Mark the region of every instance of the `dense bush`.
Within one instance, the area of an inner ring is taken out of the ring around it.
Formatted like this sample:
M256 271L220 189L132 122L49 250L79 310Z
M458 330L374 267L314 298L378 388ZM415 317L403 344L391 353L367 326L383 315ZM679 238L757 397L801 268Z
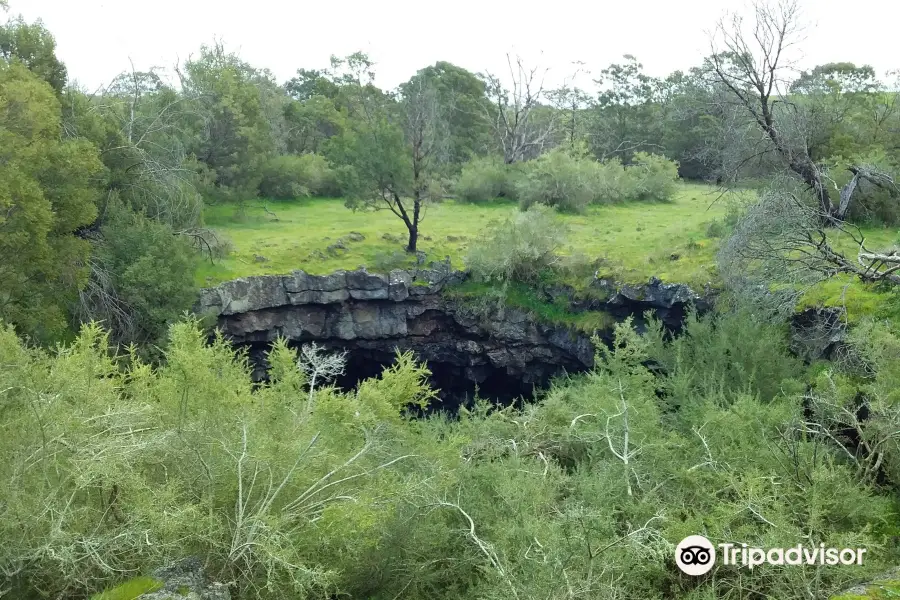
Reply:
M631 164L626 168L629 184L629 194L632 199L639 200L664 201L670 200L676 189L678 177L678 164L660 155L639 152L634 155Z
M196 300L197 289L194 282L194 276L200 257L194 246L195 241L202 245L201 251L210 253L224 251L209 232L198 230L195 237L175 234L170 226L129 210L112 195L105 209L106 218L98 238L94 241L90 280L81 292L76 308L76 319L81 322L96 320L103 323L116 343L125 344L136 343L147 349L163 340L170 324L176 321Z
M520 208L524 211L536 203L556 207L562 212L579 213L584 211L596 195L598 178L597 163L589 159L573 156L563 149L555 149L523 165L524 175L517 183L517 192Z
M542 272L551 267L558 261L557 250L563 245L565 237L565 227L555 216L555 209L543 205L531 206L526 212L516 212L505 220L489 224L478 237L478 241L472 244L465 260L466 265L476 279L487 282L535 282Z
M0 329L0 384L3 418L0 422L0 475L7 483L0 506L0 538L16 542L0 545L2 588L15 598L77 597L187 555L203 555L214 578L232 583L235 598L366 598L374 600L544 599L569 589L568 598L823 598L898 561L892 498L873 487L848 454L814 426L840 411L850 381L823 378L814 420L810 420L803 391L773 383L791 372L756 351L740 368L759 372L743 385L728 374L721 347L743 345L756 326L725 326L719 334L695 319L663 371L649 368L661 342L638 336L628 323L617 326L613 350L599 344L593 371L559 381L542 399L519 410L478 403L452 420L439 415L414 421L400 414L404 405L432 400L425 369L406 354L378 378L366 380L351 394L314 384L339 371L342 360L309 346L298 356L280 341L271 350L268 382L254 386L247 361L219 337L210 344L194 323L174 326L163 366L155 369L131 357L110 357L100 328L86 327L73 345L50 352L26 348L9 328ZM747 569L718 565L714 578L685 578L673 566L674 546L687 535L699 533L716 543L739 540L755 547L828 546L869 549L863 567ZM872 399L881 419L895 419L897 338L880 330L874 336ZM880 420L870 435L882 434L890 461L896 458L895 421ZM683 391L690 402L673 404L665 399ZM698 347L715 339L715 356Z
M636 153L632 164L624 166L617 157L604 162L597 162L577 150L573 151L557 148L536 159L522 164L523 174L516 186L520 207L525 209L534 204L539 203L557 207L560 211L578 213L583 212L590 203L609 204L632 200L669 201L676 190L678 175L678 164L661 156L644 153Z
M476 158L464 165L456 183L453 187L456 197L462 202L485 202L500 197L511 199L516 199L517 190L516 183L521 177L521 171L519 165L507 165L498 159L488 158Z
M612 204L634 199L633 181L626 168L617 157L606 161L597 163L596 169L594 197L592 201L602 204Z
M280 200L308 196L334 196L340 193L337 175L325 158L316 154L284 155L271 158L262 169L259 191L261 196Z

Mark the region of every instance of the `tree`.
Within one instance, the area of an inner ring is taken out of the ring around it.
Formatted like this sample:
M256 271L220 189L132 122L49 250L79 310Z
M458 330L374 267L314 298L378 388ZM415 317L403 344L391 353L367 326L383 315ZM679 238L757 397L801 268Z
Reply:
M194 99L194 118L190 121L191 132L187 137L187 149L213 173L215 187L213 191L226 194L252 195L258 184L259 167L277 145L267 105L267 96L277 88L268 72L258 70L240 59L236 54L227 52L222 44L202 47L200 56L190 60L178 71L183 93Z
M403 86L395 98L382 92L369 83L360 85L364 77L356 76L356 82L348 86L348 104L351 108L348 131L336 142L333 152L340 163L352 166L355 174L347 204L352 209L389 210L402 220L408 231L407 252L416 252L420 225L424 216L426 203L435 197L440 167L448 159L448 119L437 90L424 78L414 78ZM362 74L371 82L370 63Z
M27 24L21 16L7 22L5 26L0 26L0 57L8 62L14 59L19 60L34 73L49 84L57 94L61 94L66 84L67 72L65 65L55 56L55 41L52 35L39 20L32 24Z
M10 63L0 62L0 216L0 270L0 318L16 325L20 330L42 341L52 340L64 332L68 307L85 281L90 244L75 235L80 228L91 223L96 215L96 200L102 167L96 148L86 140L66 140L61 137L60 104L51 86L14 60Z
M551 144L556 127L555 119L541 121L535 118L545 96L543 77L539 78L537 68L527 68L521 58L517 57L514 64L511 56L507 55L511 89L506 88L498 76L488 73L484 75L490 104L484 108L493 129L496 141L501 149L506 165L536 157Z
M763 137L750 144L756 156L772 153L811 189L817 200L822 218L830 222L842 221L847 213L856 186L841 189L839 204L833 201L827 173L810 156L810 127L795 103L789 99L786 73L793 66L789 55L799 41L802 32L800 11L796 0L786 0L777 4L754 3L753 8L753 21L749 24L738 14L719 22L712 40L712 54L708 64L712 77L729 91L729 103L736 104L750 119ZM852 166L856 171L854 179L869 178L871 170Z
M574 149L577 141L581 140L586 134L586 120L581 116L591 104L591 98L586 92L575 85L574 81L578 74L584 71L579 61L579 66L571 78L563 84L560 88L547 92L547 98L557 111L561 112L561 128L565 133L566 142L570 149Z
M445 117L449 137L448 146L448 162L452 165L461 165L476 156L484 155L491 148L491 128L485 113L488 102L485 82L477 76L463 68L444 61L439 62L418 71L416 75L401 87L401 91L414 85L424 84L435 91L441 110Z
M783 182L763 194L759 202L750 207L737 224L733 232L718 253L719 270L727 286L750 300L788 313L792 312L800 295L811 286L840 274L847 274L863 282L886 282L893 285L900 285L900 253L895 249L884 251L870 248L862 231L855 226L844 222L833 223L831 229L824 227L828 223L816 201L806 197L802 191L790 190L790 182ZM850 239L858 249L855 260L839 249L837 242L838 236ZM881 180L882 184L900 192L893 181ZM877 175L870 173L866 177L875 179Z
M330 79L328 70L313 70L301 68L297 70L297 75L285 84L285 90L292 99L302 102L310 99L316 96L322 96L328 98L334 98L337 94L338 85Z
M625 62L612 64L600 73L600 78L594 81L602 88L597 100L596 109L597 113L591 133L591 145L599 159L617 157L627 164L634 152L659 147L658 141L662 135L657 129L659 121L657 113L659 109L658 96L662 82L643 73L643 66L633 55L624 55Z
M659 117L663 129L660 142L668 156L679 161L679 175L684 178L714 181L721 178L723 172L724 142L728 140L728 119L732 106L717 101L719 93L715 85L704 78L702 68L695 67L686 72L676 71L668 76L661 84L661 113Z
M340 134L346 126L346 117L335 106L333 99L322 95L314 95L301 101L295 100L286 104L284 110L284 117L288 128L285 137L288 152L298 154L321 152L325 150L326 141Z

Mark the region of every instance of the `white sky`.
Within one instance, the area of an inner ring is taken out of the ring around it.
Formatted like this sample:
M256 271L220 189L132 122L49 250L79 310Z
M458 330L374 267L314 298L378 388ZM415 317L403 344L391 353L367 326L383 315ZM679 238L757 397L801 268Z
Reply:
M744 8L744 0L582 0L500 2L488 0L456 0L437 3L433 0L257 0L236 2L231 0L10 0L9 16L21 14L30 22L40 17L57 39L58 53L69 69L70 77L91 90L110 81L117 73L129 69L129 56L139 70L153 66L168 67L198 50L201 44L220 38L252 65L271 69L281 83L290 78L298 67L319 68L327 66L330 54L343 56L362 49L376 62L377 84L390 89L408 78L418 69L442 59L474 71L503 71L506 51L520 54L531 64L550 68L549 83L557 83L574 70L570 62L580 60L595 74L627 52L637 57L650 75L663 76L676 69L688 70L708 54L708 32L724 11ZM805 67L841 60L873 65L879 73L900 67L896 30L900 19L900 3L896 0L854 0L849 4L832 0L806 0L803 9L809 27L800 64Z

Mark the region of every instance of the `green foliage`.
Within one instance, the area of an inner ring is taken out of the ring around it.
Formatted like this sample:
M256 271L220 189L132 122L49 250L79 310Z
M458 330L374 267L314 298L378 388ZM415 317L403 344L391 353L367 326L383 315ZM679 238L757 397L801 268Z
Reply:
M662 156L640 152L633 154L633 163L624 167L617 157L603 162L594 161L586 155L586 148L577 146L572 149L558 148L522 165L523 175L516 182L516 195L522 208L538 203L559 207L562 212L583 213L590 203L610 204L633 200L648 201L670 201L677 190L678 174L678 164ZM481 171L481 181L490 182L491 171Z
M631 190L630 195L634 200L669 201L675 192L678 178L678 164L660 155L639 152L634 154L632 162L626 169Z
M497 158L486 157L473 159L465 164L453 188L456 195L460 201L473 203L486 202L498 198L517 199L517 183L520 179L522 171L519 164L507 165Z
M50 341L64 333L68 306L85 280L89 243L74 234L78 229L92 223L96 216L97 179L102 167L95 147L84 139L67 140L61 136L60 105L51 87L17 62L0 63L0 215L0 253L4 258L0 263L0 317L17 326L20 332L34 336L39 341Z
M199 56L186 61L181 79L183 92L191 101L192 106L187 123L190 133L186 140L188 149L213 175L213 186L205 190L207 196L218 199L244 198L248 191L253 194L259 184L260 170L268 157L276 148L272 119L283 116L283 110L277 106L281 99L271 75L266 71L256 69L239 58L236 54L227 52L221 44L202 47Z
M67 71L65 65L55 56L56 44L52 35L39 20L33 24L27 24L21 16L10 20L4 25L0 26L0 58L7 62L16 61L24 65L39 78L49 84L58 95L62 93L67 79Z
M562 212L575 213L583 213L588 205L595 198L596 163L588 159L573 156L563 149L555 149L524 165L524 175L517 183L517 195L521 209L526 210L535 203L556 207Z
M683 335L664 343L662 324L654 321L650 336L654 341L649 354L667 375L667 403L675 408L686 408L696 404L698 397L713 401L725 407L744 395L758 394L758 401L769 402L785 390L786 382L802 377L801 362L789 354L785 328L753 314L749 309L737 305L729 309L699 317L694 313L688 314ZM726 305L726 299L721 299L721 305Z
M564 242L566 227L556 218L554 208L538 204L523 212L518 212L503 221L490 223L479 235L479 242L472 245L466 259L466 265L476 279L487 282L536 282L542 272L554 265L559 259L557 252Z
M194 322L173 326L164 367L154 370L131 354L118 361L106 351L106 336L96 325L85 326L73 346L50 353L24 349L9 328L0 333L0 380L4 388L1 450L6 458L0 472L8 480L15 480L0 509L0 531L6 540L14 534L18 544L0 549L0 561L5 571L19 564L18 589L75 595L107 584L121 572L134 572L195 551L209 558L212 576L234 580L243 597L318 597L334 588L334 570L353 547L365 547L376 523L391 511L398 488L386 465L404 461L390 450L395 429L405 425L399 409L409 403L424 404L433 394L425 382L428 371L406 354L378 379L362 383L357 394L339 394L329 389L319 390L312 405L306 404L305 380L296 370L296 356L281 343L270 354L273 382L254 393L246 363L219 338L210 346ZM355 535L345 538L333 534L353 526Z
M286 136L286 148L289 152L299 154L323 152L326 148L329 140L333 137L339 135L347 126L346 115L341 113L334 104L333 98L317 94L300 101L289 102L284 109L284 118L289 130Z
M261 196L281 200L307 196L335 196L340 194L335 173L325 158L316 154L305 154L300 156L284 155L272 157L262 169L259 191Z
M593 371L558 381L540 400L519 410L478 403L454 420L438 415L411 421L401 414L410 404L423 406L435 396L427 384L428 370L409 354L398 354L394 366L348 393L312 385L284 340L272 345L269 382L253 387L246 360L218 337L210 345L194 322L173 326L164 365L155 369L131 355L118 360L106 352L106 336L95 326L86 326L74 344L51 353L23 347L10 328L0 332L0 452L0 476L11 482L0 508L0 535L18 543L0 547L0 567L21 566L12 593L26 599L33 590L69 597L104 588L125 572L140 572L190 553L206 556L211 577L234 582L239 597L317 597L444 599L470 597L536 600L568 588L572 597L718 597L746 593L771 597L799 597L805 589L822 598L882 571L900 557L887 542L898 521L892 500L858 478L846 453L823 436L806 431L802 387L772 383L796 372L779 355L718 358L713 353L757 338L770 351L784 345L761 324L729 324L747 316L736 312L688 324L688 334L670 343L637 335L629 321L616 325L613 345L598 347ZM715 578L688 581L672 568L674 544L697 532L717 543L739 539L757 547L784 547L802 543L868 548L866 566L852 569L741 569L718 566ZM881 365L879 389L895 395L896 338L871 329L872 361ZM690 403L659 402L660 387L667 395L690 388ZM742 382L730 375L729 359L753 375ZM661 358L667 369L647 368Z
M629 175L628 168L623 165L619 158L615 157L597 164L596 169L594 202L605 204L611 204L634 200L634 180Z
M412 88L423 83L436 91L438 101L447 117L448 153L448 163L453 171L474 157L482 155L491 145L491 130L485 107L487 101L485 82L479 77L463 68L444 61L439 61L434 64L419 70L413 78L401 86L401 90Z
M80 318L85 321L93 319L103 321L115 342L124 344L137 343L145 347L162 341L170 325L195 303L197 291L192 278L200 259L187 237L175 234L169 226L128 210L118 202L108 202L100 239L95 242L92 263L94 275L90 284L81 294Z
M892 324L865 318L852 332L849 346L843 360L834 368L823 369L816 377L810 399L814 420L819 426L818 433L835 432L828 440L849 454L859 475L870 482L882 476L894 485L900 483L900 440L897 433L900 422L900 366L900 338Z

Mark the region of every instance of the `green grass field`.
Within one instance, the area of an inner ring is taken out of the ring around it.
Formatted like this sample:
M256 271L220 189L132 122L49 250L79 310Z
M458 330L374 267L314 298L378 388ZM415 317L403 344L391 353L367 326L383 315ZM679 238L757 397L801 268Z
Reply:
M240 276L284 273L299 269L318 274L365 266L371 270L413 263L414 257L402 256L407 234L403 223L389 211L354 212L346 208L340 199L314 198L283 202L268 202L264 204L278 219L266 214L262 200L248 203L243 217L238 219L235 205L208 206L205 216L208 225L233 243L233 252L225 259L203 265L198 273L198 284L206 286ZM601 258L604 272L622 281L646 281L650 276L701 285L713 279L715 241L707 236L708 223L723 217L727 205L714 188L683 183L673 202L661 204L635 202L612 206L594 206L585 215L561 215L571 230L566 254L580 253L592 260ZM490 220L501 219L518 209L513 202L499 202L476 205L448 201L428 207L420 232L419 248L431 261L449 256L455 268L462 268L467 249ZM328 251L328 247L343 237L346 248ZM350 242L347 238L354 231L366 239Z
M205 213L206 223L234 246L227 258L205 263L197 270L197 285L207 287L229 279L252 275L287 273L298 268L317 275L365 265L372 272L412 266L416 259L404 253L406 230L400 219L388 211L354 212L346 208L341 199L311 198L280 202L257 200L246 203L242 216L232 204L208 206ZM655 275L664 281L686 283L698 289L715 280L715 253L721 240L710 223L722 222L734 197L722 196L717 188L696 184L682 183L672 203L629 202L617 205L593 206L584 215L559 215L570 228L565 254L583 256L588 262L599 261L601 273L618 282L640 283ZM431 260L442 260L449 255L454 268L462 268L469 244L478 239L488 222L506 217L518 208L514 202L469 204L446 201L428 208L420 229L419 249ZM865 315L900 317L900 297L895 293L863 285L848 278L838 277L807 292L802 306L846 306L852 319ZM872 248L886 248L897 242L897 229L868 229L864 232ZM851 257L857 252L849 240L835 243ZM339 240L344 248L331 248Z

